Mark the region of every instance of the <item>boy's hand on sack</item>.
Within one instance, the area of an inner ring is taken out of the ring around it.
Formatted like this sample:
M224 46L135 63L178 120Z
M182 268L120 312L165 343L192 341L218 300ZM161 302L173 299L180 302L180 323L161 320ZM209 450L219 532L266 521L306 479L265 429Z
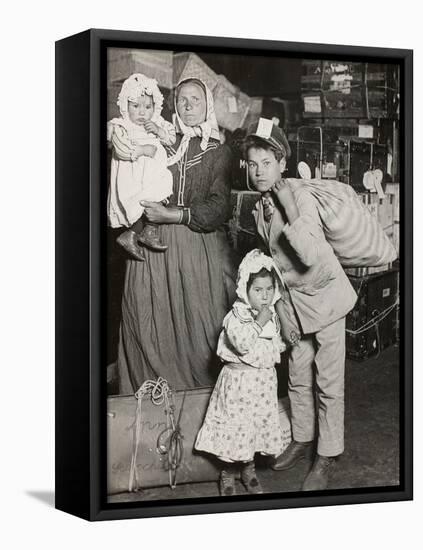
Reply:
M265 305L266 306L263 306L258 315L256 319L256 322L262 327L264 327L268 321L272 320L272 312L269 307Z
M290 187L283 178L274 185L272 189L281 204L285 209L293 204L295 204L295 200L292 192Z
M290 187L286 182L287 181L281 178L272 188L272 189L282 207L284 208L288 218L289 223L291 224L299 217L299 213L297 205L293 194Z

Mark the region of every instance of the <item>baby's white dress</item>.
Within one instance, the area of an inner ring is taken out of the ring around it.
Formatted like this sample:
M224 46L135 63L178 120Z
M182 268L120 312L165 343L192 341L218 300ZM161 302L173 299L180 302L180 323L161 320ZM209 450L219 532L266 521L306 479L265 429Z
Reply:
M167 167L167 155L162 143L170 145L175 142L175 131L173 126L162 118L158 117L153 121L165 130L166 138L162 141L154 135L145 131L144 127L135 124L123 118L112 119L108 124L108 141L113 145L108 202L108 216L110 227L130 226L142 216L144 208L139 201L150 201L159 202L169 197L172 193L173 182L171 173ZM153 145L157 148L154 158L142 156L133 161L131 156L137 145Z

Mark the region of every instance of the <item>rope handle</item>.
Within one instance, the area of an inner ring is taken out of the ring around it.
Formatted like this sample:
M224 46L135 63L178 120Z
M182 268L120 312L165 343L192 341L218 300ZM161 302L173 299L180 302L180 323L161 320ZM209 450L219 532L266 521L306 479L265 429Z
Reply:
M399 304L398 298L394 303L365 323L362 326L355 330L350 329L346 329L347 333L355 335L365 332L374 326L376 326L396 308Z
M173 489L176 487L176 471L182 461L183 455L183 437L180 431L180 420L186 393L184 396L176 425L175 424L174 414L175 408L173 401L173 395L167 381L160 376L156 381L152 380L148 380L144 382L134 395L137 401L134 435L128 487L130 493L138 491L140 484L137 468L137 460L141 437L142 411L142 401L145 396L149 394L153 404L157 406L165 404L165 410L167 418L167 428L157 437L157 449L159 453L168 455L169 486ZM169 433L168 444L164 445L160 442L165 433Z
M137 460L141 436L142 402L143 397L149 393L151 396L151 400L154 405L160 405L164 403L171 391L167 382L164 378L160 377L155 381L153 380L146 380L134 394L137 401L134 436L129 478L129 482L128 489L130 493L138 490L140 482L137 470Z

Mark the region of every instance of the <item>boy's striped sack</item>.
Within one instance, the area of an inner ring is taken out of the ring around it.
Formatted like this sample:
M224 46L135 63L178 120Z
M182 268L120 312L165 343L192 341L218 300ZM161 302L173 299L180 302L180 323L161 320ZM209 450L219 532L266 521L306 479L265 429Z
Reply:
M326 238L333 248L341 264L345 267L375 267L384 265L394 261L397 257L396 250L377 219L363 203L351 186L334 180L301 180L289 178L287 182L293 190L300 185L305 187L315 200Z

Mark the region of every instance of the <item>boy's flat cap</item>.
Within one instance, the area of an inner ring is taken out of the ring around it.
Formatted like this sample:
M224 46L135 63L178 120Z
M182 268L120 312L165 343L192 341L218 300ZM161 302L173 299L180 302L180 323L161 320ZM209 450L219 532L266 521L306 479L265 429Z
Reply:
M291 156L291 149L285 134L283 130L274 124L272 120L263 118L260 118L259 120L248 127L246 138L253 137L257 137L271 146L281 151L287 159Z

